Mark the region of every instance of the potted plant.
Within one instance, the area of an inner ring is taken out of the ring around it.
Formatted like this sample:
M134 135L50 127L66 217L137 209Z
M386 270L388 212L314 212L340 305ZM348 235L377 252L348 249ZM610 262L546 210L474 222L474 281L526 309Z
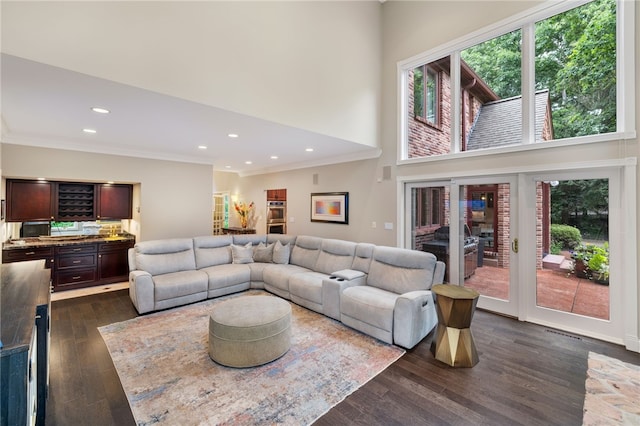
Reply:
M602 247L594 246L593 253L588 261L588 267L591 272L591 275L594 281L600 284L609 285L609 248L606 242Z
M573 268L572 272L579 278L584 278L591 279L590 270L588 265L591 258L594 252L595 245L591 244L581 244L575 248L571 255L571 256L574 261Z

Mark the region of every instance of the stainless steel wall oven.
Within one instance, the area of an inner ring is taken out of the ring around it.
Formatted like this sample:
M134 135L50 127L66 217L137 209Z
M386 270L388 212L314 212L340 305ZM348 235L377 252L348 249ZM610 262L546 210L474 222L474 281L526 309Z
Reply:
M283 234L286 233L286 201L267 201L267 233L279 233Z

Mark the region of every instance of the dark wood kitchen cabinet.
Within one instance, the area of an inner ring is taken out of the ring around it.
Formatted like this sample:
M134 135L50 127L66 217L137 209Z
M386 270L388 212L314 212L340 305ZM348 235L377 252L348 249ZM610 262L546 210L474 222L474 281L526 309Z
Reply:
M132 185L114 184L104 184L102 185L97 185L98 193L98 202L97 219L101 220L112 219L128 219L132 218Z
M64 290L83 287L93 284L97 279L97 243L89 244L78 244L66 246L55 247L53 283L54 291Z
M98 243L98 280L103 284L123 281L127 281L129 272L128 263L128 249L134 247L134 241L126 241L122 242L104 242Z
M40 181L18 180L7 180L6 199L7 197L6 210L6 221L11 222L38 221L49 221L53 219L54 201L54 185L52 182Z
M41 247L30 247L7 250L3 250L2 255L2 263L9 263L26 261L37 260L45 260L45 264L46 268L50 268L54 255L54 248L50 246L45 246Z
M7 179L7 222L46 221L54 220L65 221L118 220L132 218L132 185L124 184L108 184L77 182L49 182Z

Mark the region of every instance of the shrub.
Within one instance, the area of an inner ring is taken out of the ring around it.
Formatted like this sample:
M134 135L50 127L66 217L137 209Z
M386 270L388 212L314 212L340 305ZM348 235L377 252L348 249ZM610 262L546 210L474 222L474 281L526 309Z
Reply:
M572 249L579 246L582 242L582 238L581 233L579 229L572 226L567 225L563 225L553 224L551 227L551 239L552 245L560 246L567 249Z

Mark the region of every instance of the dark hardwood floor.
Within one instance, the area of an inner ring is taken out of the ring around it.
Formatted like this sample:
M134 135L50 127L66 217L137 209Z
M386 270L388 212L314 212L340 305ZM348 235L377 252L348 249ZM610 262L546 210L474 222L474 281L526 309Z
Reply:
M481 361L474 368L451 368L435 360L430 352L431 335L396 362L319 419L315 425L581 425L588 352L593 351L640 365L640 356L619 346L554 330L477 310L471 327ZM97 327L132 318L137 315L129 299L127 289L108 293L52 302L50 393L47 408L47 425L131 425L135 423L116 371Z

